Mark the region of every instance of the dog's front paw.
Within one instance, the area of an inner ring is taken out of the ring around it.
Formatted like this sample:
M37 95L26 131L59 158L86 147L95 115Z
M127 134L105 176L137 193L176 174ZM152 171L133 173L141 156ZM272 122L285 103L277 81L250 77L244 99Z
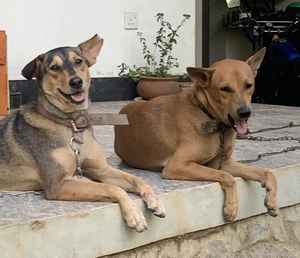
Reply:
M151 189L150 189L141 194L141 195L143 199L146 204L147 208L156 216L163 218L166 216L165 211L165 209L163 205L159 200L158 198Z
M229 203L224 206L224 219L228 222L232 222L236 219L238 212L238 207L237 203Z
M268 214L274 217L278 216L278 211L276 199L270 192L267 192L264 203L268 211Z
M123 215L124 219L129 227L136 230L138 232L142 232L146 230L147 230L148 226L144 216L142 212L132 203L129 208L123 209Z
M266 207L268 210L269 215L275 217L278 215L277 198L277 182L275 176L270 172L266 172L265 175L265 181L262 185L266 190L266 195L264 203Z

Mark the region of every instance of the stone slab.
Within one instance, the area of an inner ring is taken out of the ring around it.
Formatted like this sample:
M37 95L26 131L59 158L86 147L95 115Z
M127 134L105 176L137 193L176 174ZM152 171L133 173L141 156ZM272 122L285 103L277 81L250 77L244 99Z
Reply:
M141 176L158 192L167 209L167 218L163 219L156 218L144 210L149 226L149 231L140 234L128 229L122 220L118 204L102 203L45 201L41 193L0 193L0 242L1 258L93 258L123 251L160 240L225 224L222 213L223 193L217 183L162 180L159 173L132 169L121 163L113 151L113 130L111 126L95 127L97 138L106 151L108 159L113 165L131 173ZM299 151L294 151L263 159L255 164L265 167L273 168L279 184L279 206L284 207L300 203L300 165L295 165L299 162ZM251 129L256 130L264 127L285 125L291 121L300 124L299 108L261 105L254 105L255 115L251 121ZM265 212L263 201L265 194L263 189L256 183L252 183L237 179L240 202L239 220ZM238 140L235 154L238 159L250 159L256 156L258 152L271 151L298 144L294 141L274 142L254 142ZM93 104L92 112L117 112L127 102L107 102ZM300 127L268 132L261 134L267 137L288 135L296 137L300 135ZM133 196L140 207L144 209L144 206L140 199Z
M149 226L149 230L140 234L127 228L122 221L118 205L112 204L96 207L80 206L74 210L66 211L62 214L55 214L51 216L34 218L16 221L4 221L0 227L0 242L1 258L92 258L120 252L148 244L156 241L218 226L225 224L222 213L223 194L218 184L214 183L207 185L201 185L185 189L173 190L159 195L167 210L167 218L163 219L156 218L148 213L139 199L136 200L138 206L144 210ZM294 166L275 171L279 186L279 207L291 206L300 203L300 166ZM263 189L257 183L247 183L238 178L238 189L240 201L240 212L237 220L264 213L265 209L263 205L264 195ZM38 199L41 205L42 200Z
M191 233L181 236L159 241L153 244L144 246L122 253L105 256L105 258L300 258L300 205L293 206L281 209L280 216L273 218L266 215L255 216L232 224L223 225L215 228Z

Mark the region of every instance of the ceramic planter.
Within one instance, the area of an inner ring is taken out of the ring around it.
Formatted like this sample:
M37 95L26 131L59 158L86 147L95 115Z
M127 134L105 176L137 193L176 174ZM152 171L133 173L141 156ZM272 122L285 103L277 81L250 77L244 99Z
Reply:
M174 94L180 92L181 90L179 83L177 80L177 77L142 77L139 82L137 86L137 91L139 95L140 96L144 99L148 100L158 96Z

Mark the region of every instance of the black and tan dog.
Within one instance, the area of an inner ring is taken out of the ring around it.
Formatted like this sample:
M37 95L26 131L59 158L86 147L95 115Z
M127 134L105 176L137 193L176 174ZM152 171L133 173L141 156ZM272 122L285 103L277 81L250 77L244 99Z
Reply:
M133 192L139 194L145 202L148 208L157 216L164 217L164 210L150 187L141 179L123 172L108 165L102 150L96 141L87 117L88 99L88 94L90 83L89 67L93 65L102 47L103 41L97 35L76 47L64 47L55 49L39 56L25 66L22 73L27 79L36 78L38 82L39 92L37 104L11 115L0 122L0 190L44 190L47 199L56 200L93 201L110 201L119 203L125 220L129 227L135 228L139 232L145 230L147 226L143 213L138 209L125 191Z
M164 96L148 101L139 101L129 104L122 109L121 113L128 114L129 126L115 126L115 152L128 164L134 167L153 170L162 170L163 177L168 179L218 181L225 192L225 200L224 213L227 220L232 221L236 218L238 210L238 200L236 183L233 177L241 177L247 180L254 180L260 182L267 190L265 205L271 215L276 215L277 206L276 199L277 188L276 179L269 170L245 165L235 161L232 157L236 132L244 135L247 131L247 121L251 113L250 105L253 92L256 73L264 57L265 50L263 49L251 57L246 62L226 59L213 64L210 68L188 68L187 70L193 82L193 87L176 95Z

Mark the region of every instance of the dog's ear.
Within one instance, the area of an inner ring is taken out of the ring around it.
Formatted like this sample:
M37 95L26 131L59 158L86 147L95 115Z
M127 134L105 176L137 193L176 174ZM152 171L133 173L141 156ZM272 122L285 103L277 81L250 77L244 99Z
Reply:
M253 55L246 61L247 63L251 68L255 77L257 74L257 72L261 65L265 56L266 52L266 48L265 47L261 49Z
M208 68L203 68L187 67L187 72L192 81L197 83L198 86L204 87L208 86L211 79L215 70L216 69Z
M39 79L41 76L41 65L44 58L44 54L40 55L34 59L23 68L21 73L25 78L29 80L33 78L35 78Z
M78 45L83 55L86 59L88 61L88 65L91 66L95 64L98 56L103 45L103 39L101 38L96 34L90 39Z

